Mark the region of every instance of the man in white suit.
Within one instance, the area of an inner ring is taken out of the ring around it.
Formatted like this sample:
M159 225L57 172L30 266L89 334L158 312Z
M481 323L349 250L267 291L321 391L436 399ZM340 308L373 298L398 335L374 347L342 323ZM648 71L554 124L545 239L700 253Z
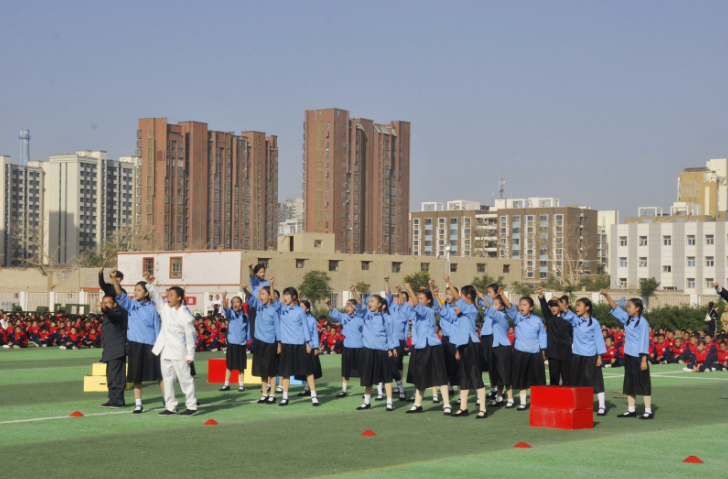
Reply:
M176 409L178 402L175 396L174 381L178 381L183 392L186 396L186 410L179 415L187 417L195 415L197 411L197 401L195 393L194 379L191 375L190 365L194 361L195 345L195 339L194 318L183 304L184 298L184 290L179 287L171 287L168 291L167 301L165 302L156 287L155 278L146 270L143 276L148 283L148 290L160 316L161 324L161 330L152 351L155 355L160 356L162 373L164 383L165 411L161 412L159 416L167 416L176 415Z

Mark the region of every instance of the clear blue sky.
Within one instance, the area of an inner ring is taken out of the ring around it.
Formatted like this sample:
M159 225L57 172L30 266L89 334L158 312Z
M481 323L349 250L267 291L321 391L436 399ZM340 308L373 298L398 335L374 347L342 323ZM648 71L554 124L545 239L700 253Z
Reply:
M137 117L167 116L171 122L198 119L221 131L260 130L280 136L280 198L300 196L302 124L305 110L337 106L374 121L406 120L412 122L412 209L427 200L470 199L489 202L501 171L506 175L508 196L559 196L564 204L578 204L600 209L619 209L622 216L634 216L638 206L669 206L676 196L676 178L683 167L703 165L710 158L728 157L728 2L722 1L426 2L378 1L136 2L1 2L0 7L0 153L19 157L19 129L31 129L31 160L84 148L107 150L113 158L134 153Z

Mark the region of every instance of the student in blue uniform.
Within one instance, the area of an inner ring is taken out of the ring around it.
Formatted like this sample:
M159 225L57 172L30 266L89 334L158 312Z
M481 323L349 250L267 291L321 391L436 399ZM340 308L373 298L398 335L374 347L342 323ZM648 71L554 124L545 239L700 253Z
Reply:
M606 415L605 392L602 370L602 355L606 353L606 346L599 321L592 317L592 302L587 298L581 298L575 302L576 315L570 309L567 301L560 299L558 301L562 318L573 326L573 352L571 362L571 370L569 376L569 386L593 387L593 392L597 395L599 404L598 415L602 416Z
M365 389L363 404L356 409L361 410L370 409L372 388L374 384L384 384L387 398L386 411L393 412L392 393L392 377L393 367L391 359L395 356L398 342L395 338L393 329L382 312L382 307L386 304L383 298L377 295L370 295L365 308L357 292L352 287L352 293L358 307L357 314L361 317L363 324L362 334L363 346L359 359L360 383Z
M491 402L491 406L502 406L504 393L507 395L506 409L514 408L512 385L512 364L513 348L508 336L508 332L510 325L505 310L505 306L501 296L503 289L499 287L490 307L485 301L480 305L487 308L484 315L492 321L493 335L493 345L489 375L491 384L496 386L496 398Z
M304 309L306 316L307 326L310 332L311 339L310 346L311 346L310 359L313 365L313 380L320 379L322 376L322 370L319 355L320 340L317 321L311 314L311 307L310 302L306 300L302 300L299 305ZM298 396L304 397L312 395L310 386L307 381L303 390ZM294 378L301 381L306 381L306 376L298 375Z
M534 303L531 297L524 297L520 299L518 309L510 303L505 294L500 294L507 313L515 324L515 335L516 335L512 365L512 385L514 389L519 389L520 403L517 409L521 411L526 410L527 390L532 386L546 385L545 369L544 365L545 359L545 350L547 346L547 336L541 319L533 314Z
M445 294L445 301L440 300L438 292L434 286L434 279L429 281L431 291L433 292L434 301L433 305L435 312L439 314L440 318L439 324L442 334L442 342L449 385L448 392L454 395L454 387L459 385L459 364L456 358L457 354L457 347L455 342L458 332L458 318L453 304L461 297L458 293L458 289L448 283Z
M243 310L243 303L241 298L236 296L231 299L230 307L228 307L227 298L227 292L223 292L222 297L222 304L223 312L228 322L228 326L226 340L226 369L225 382L219 391L230 391L230 378L233 370L238 370L239 384L238 391L243 393L244 389L244 372L247 366L247 345L250 338L250 324L249 319ZM242 289L246 289L245 285Z
M616 319L625 324L624 351L624 365L625 369L623 387L623 391L628 397L628 411L619 416L620 418L637 417L636 408L636 395L642 395L645 403L645 413L638 419L647 420L653 419L653 414L651 408L651 382L648 359L649 353L649 325L647 321L642 315L644 307L641 299L637 298L629 299L626 312L602 289L601 293L605 298L612 309L611 313Z
M253 332L255 339L255 345L253 352L252 374L261 378L262 396L256 403L261 404L272 404L276 403L275 392L268 386L271 379L275 385L275 380L278 375L278 342L280 338L280 314L281 304L273 290L274 278L272 276L268 285L260 287L257 296L244 289L245 294L248 298L248 304L257 310L257 326Z
M312 350L311 343L311 336L305 310L299 306L299 299L297 290L293 287L288 287L283 290L283 305L280 310L280 319L279 323L280 339L278 346L279 360L278 371L283 391L279 406L287 406L289 402L288 395L291 376L304 376L311 390L311 400L313 406L319 406L313 375L314 369L310 356Z
M359 359L363 345L362 333L363 325L362 318L356 314L357 304L355 300L351 299L347 301L344 314L333 307L328 297L325 301L329 308L329 317L334 321L342 324L342 333L345 337L341 354L342 390L335 396L339 398L347 396L347 389L350 378L360 378ZM350 289L355 289L353 284Z
M254 267L252 262L248 264L249 272L250 290L251 294L248 298L252 297L257 299L261 287L270 286L270 282L265 279L266 273L266 267L262 264L256 264ZM251 307L249 300L248 302L249 306L248 311L251 333L254 338L255 321L257 312L254 307Z
M399 393L399 401L406 401L405 390L403 384L403 357L409 330L409 319L412 313L412 308L409 302L409 293L401 291L399 284L396 286L397 292L396 298L392 296L389 281L389 276L385 276L385 295L388 309L394 320L394 328L398 342L396 361L396 373L394 376L397 386L393 393Z
M161 330L160 319L156 307L150 300L150 295L146 287L147 283L143 281L137 283L134 290L134 299L129 298L121 288L120 281L115 280L116 269L111 272L112 284L116 294L116 302L128 312L128 329L127 334L128 350L127 381L133 383L135 402L134 414L139 414L143 412L142 397L142 381L154 381L158 382L164 396L164 388L160 358L152 352L153 347Z
M449 275L445 275L445 281L455 300L453 307L455 315L453 324L457 323L457 333L451 340L456 348L456 357L458 368L458 381L460 392L460 409L451 416L459 417L468 415L468 397L470 389L475 389L479 400L479 408L478 419L483 419L487 416L486 407L486 394L482 376L483 355L480 342L476 332L475 325L478 315L478 309L475 303L478 298L475 288L470 285L463 286L460 292L452 285Z
M497 375L494 370L493 363L493 318L489 315L484 313L483 323L481 330L481 340L483 355L483 371L489 373L490 391L488 395L488 399L495 400L497 396L497 389L496 381ZM476 290L479 297L478 305L486 310L492 306L494 300L497 296L497 292L500 287L495 283L488 286L485 294Z
M415 398L414 405L405 413L423 413L422 402L424 392L427 388L440 386L445 406L449 406L449 396L447 386L447 374L442 344L435 330L435 312L433 306L434 302L432 292L428 290L422 290L416 295L408 282L405 286L410 296L410 303L413 308L413 316L412 337L415 354L410 359L410 367L413 373L413 381L415 385Z

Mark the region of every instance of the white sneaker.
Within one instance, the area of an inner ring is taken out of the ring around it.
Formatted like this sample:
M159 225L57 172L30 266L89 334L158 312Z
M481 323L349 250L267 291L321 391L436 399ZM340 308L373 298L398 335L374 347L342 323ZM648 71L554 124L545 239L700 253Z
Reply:
M692 372L694 371L690 368L686 367L682 369L684 370L682 371L687 372Z
M60 346L60 348L58 349L65 350L66 350L66 347L64 346Z
M680 364L684 364L686 363L682 360L679 360L678 363Z
M8 345L3 345L2 347L6 349L8 349L11 347Z
M708 368L706 368L704 372L708 373L712 372L712 369Z
M607 368L611 368L612 366L611 364L607 364L603 367Z

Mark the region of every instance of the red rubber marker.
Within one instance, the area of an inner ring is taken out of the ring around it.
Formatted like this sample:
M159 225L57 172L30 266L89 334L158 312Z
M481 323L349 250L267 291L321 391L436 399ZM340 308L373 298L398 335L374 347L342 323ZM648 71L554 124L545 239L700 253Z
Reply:
M524 442L520 442L512 447L517 448L530 448L532 447L528 444Z
M206 426L211 426L218 425L219 423L213 419L209 419L203 424Z
M370 430L365 430L361 435L361 436L372 437L377 435L372 431Z
M702 464L705 462L696 456L689 456L682 462L689 463L698 464Z
M85 417L83 416L85 415L80 412L76 411L72 413L71 412L70 417Z

